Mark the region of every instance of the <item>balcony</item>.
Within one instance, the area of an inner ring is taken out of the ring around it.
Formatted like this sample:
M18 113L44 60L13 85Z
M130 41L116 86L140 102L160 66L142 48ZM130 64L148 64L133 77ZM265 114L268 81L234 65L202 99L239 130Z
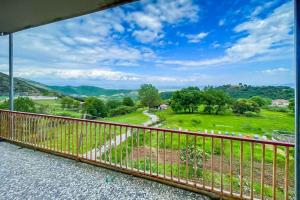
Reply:
M294 187L293 182L294 172L293 168L294 162L293 152L295 144L265 140L257 140L250 138L229 136L225 135L173 130L106 122L70 118L0 110L0 137L6 141L23 146L109 169L171 185L211 196L223 198L252 199L289 199L294 197ZM37 153L41 162L50 155ZM134 192L141 190L140 178L134 185L139 188ZM47 176L43 172L40 176ZM158 189L154 187L153 193ZM119 176L116 180L123 179ZM57 162L53 162L54 168ZM69 168L75 168L71 164Z

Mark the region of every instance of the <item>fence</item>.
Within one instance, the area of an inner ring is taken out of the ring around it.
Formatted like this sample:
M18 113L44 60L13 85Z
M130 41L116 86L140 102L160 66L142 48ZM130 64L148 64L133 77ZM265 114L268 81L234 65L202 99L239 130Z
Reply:
M0 109L0 137L12 142L56 154L140 176L201 192L206 191L224 198L251 199L288 199L293 198L294 156L294 145L289 143L238 137L224 135L172 130L98 121L77 119L37 114L5 111Z

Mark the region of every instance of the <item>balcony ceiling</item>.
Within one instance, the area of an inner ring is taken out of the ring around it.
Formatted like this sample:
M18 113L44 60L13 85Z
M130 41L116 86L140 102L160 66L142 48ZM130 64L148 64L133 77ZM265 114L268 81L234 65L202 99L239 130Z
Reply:
M15 32L38 26L47 24L58 21L91 13L102 10L122 4L131 2L136 0L0 0L0 34L6 34Z

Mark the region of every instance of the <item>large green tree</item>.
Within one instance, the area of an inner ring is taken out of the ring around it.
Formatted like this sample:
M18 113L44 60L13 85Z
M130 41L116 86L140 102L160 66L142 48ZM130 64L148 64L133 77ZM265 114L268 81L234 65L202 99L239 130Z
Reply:
M142 105L148 107L149 109L155 107L159 105L161 99L157 88L151 84L143 84L138 91L139 98L141 102Z
M259 113L260 111L260 106L255 102L249 99L239 99L235 101L232 106L232 109L234 113L243 114L246 112L254 112Z
M189 87L178 91L174 92L171 99L171 106L172 110L176 112L180 112L182 111L192 113L198 110L198 107L200 103L201 97L200 93L201 93L199 88L197 87Z
M34 101L27 97L19 97L15 99L14 100L14 109L15 111L28 112L35 113L37 111L36 106L34 102ZM9 103L10 102L6 101L0 105L0 109L8 109L9 107Z
M95 97L87 97L85 101L83 106L83 110L87 113L95 117L106 117L107 115L107 109L103 101L102 100Z
M124 106L134 106L134 100L133 102L132 98L128 97L124 97L122 102Z

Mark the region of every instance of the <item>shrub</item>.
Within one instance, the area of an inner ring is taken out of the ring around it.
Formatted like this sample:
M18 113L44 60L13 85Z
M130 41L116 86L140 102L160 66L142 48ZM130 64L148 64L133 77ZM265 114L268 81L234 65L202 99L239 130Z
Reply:
M121 115L127 114L135 111L136 109L136 108L128 106L120 106L120 107L113 109L110 110L110 115L111 117Z
M255 112L247 111L244 113L246 117L256 117L259 115Z

